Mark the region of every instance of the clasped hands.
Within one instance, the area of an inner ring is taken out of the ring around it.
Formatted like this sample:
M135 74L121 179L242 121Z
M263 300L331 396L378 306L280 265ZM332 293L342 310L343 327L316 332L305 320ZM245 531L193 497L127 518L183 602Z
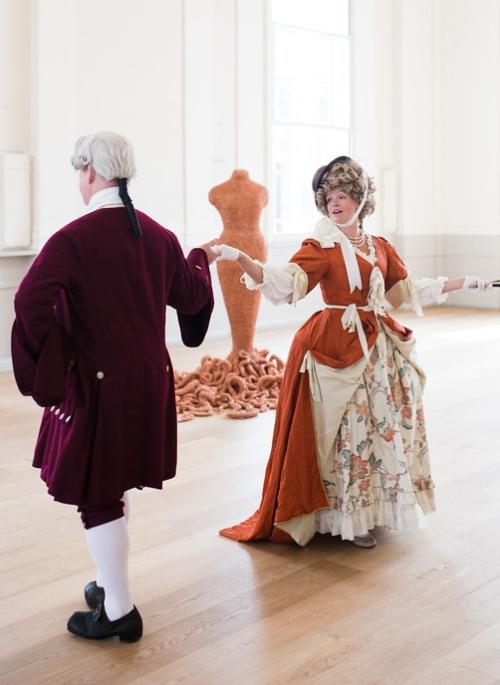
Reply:
M205 244L199 246L206 252L209 263L210 264L216 261L235 261L240 257L240 252L238 249L228 245L218 243L217 239L214 239Z

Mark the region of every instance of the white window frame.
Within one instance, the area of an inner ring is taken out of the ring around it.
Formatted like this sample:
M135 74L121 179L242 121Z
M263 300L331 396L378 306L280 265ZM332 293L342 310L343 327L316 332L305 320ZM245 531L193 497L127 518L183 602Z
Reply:
M266 71L267 79L266 89L267 93L266 158L267 173L269 193L268 220L267 239L270 246L295 246L299 244L302 234L295 232L275 232L275 209L273 163L272 153L273 145L274 109L275 111L274 94L274 28L275 22L272 21L272 0L264 0L266 13L265 18L267 30L267 67ZM348 0L348 32L350 63L350 106L348 131L349 149L344 153L352 155L355 137L353 128L354 118L354 94L355 90L354 75L354 55L353 38L354 34L353 21L353 11L352 0ZM277 25L320 34L345 38L347 36L317 31L293 25L276 23ZM324 128L324 125L317 125L311 124L310 127ZM311 182L315 170L311 168ZM311 190L311 202L314 203L313 195ZM325 159L325 164L331 160Z

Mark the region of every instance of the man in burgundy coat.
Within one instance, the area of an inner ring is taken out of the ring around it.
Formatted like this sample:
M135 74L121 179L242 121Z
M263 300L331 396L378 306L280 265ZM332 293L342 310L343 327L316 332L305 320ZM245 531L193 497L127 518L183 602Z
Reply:
M132 206L126 185L135 168L132 146L125 138L113 133L100 133L78 139L71 163L80 173L80 192L90 211L56 232L45 245L22 282L15 298L16 318L11 339L15 375L21 393L32 396L45 409L33 459L54 500L78 506L85 527L88 545L97 569L97 579L85 587L85 596L91 612L76 612L68 621L69 632L94 640L117 635L123 641L135 641L142 636L142 618L130 599L128 576L127 489L146 487L162 488L162 481L174 477L176 469L176 416L173 369L165 343L166 304L177 310L183 342L194 347L203 341L213 307L209 264L216 258L212 242L193 250L186 259L175 235Z

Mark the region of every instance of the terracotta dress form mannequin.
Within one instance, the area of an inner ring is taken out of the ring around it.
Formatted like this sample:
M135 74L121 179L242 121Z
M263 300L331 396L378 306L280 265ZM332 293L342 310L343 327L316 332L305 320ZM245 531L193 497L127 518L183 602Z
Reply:
M253 343L261 293L247 290L240 281L241 269L238 264L227 261L217 262L217 269L231 329L232 349L227 359L203 358L201 367L192 373L176 375L178 416L179 421L188 420L197 415L208 415L225 411L230 418L250 418L265 410L275 409L284 363L266 350L259 351L254 348ZM209 201L218 211L224 223L220 241L241 250L254 259L264 262L266 258L266 245L259 223L262 211L269 201L267 189L251 180L247 171L239 169L234 171L228 180L210 190Z
M220 242L236 248L261 262L265 261L267 252L264 237L260 230L259 221L262 210L268 203L268 193L266 188L250 180L248 172L244 170L235 170L229 180L213 188L209 194L209 201L216 207L223 221L223 231L220 237ZM256 321L261 296L259 291L250 291L238 286L241 276L241 267L236 263L228 261L217 262L217 270L229 319L233 344L231 355L237 355L242 350L252 353Z

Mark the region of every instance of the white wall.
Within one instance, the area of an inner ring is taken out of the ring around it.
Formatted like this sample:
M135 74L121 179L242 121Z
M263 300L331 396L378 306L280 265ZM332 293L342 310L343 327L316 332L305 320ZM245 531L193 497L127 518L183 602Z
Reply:
M394 239L397 228L399 151L399 111L398 80L399 76L398 7L393 0L380 0L368 3L363 0L351 0L353 87L352 109L353 127L352 153L375 179L377 190L377 208L375 214L367 219L366 226L370 232Z
M31 152L33 159L33 221L34 225L33 242L36 249L42 246L54 231L72 219L77 205L77 192L74 176L69 166L69 159L74 144L76 116L76 95L78 84L75 79L77 29L76 16L77 0L32 0L32 34L31 38L32 60L31 82L32 86Z
M467 273L496 279L500 273L500 158L499 151L500 117L499 105L500 91L500 6L496 0L487 0L479 5L472 0L382 0L370 3L352 0L355 76L354 103L354 153L376 178L378 188L377 211L370 221L370 229L392 239L415 273L432 276L440 275L459 276ZM480 296L476 293L454 293L448 302L458 305L500 308L500 295L495 291Z
M31 52L30 48L31 16L30 0L0 0L0 154L4 152L28 152L30 143L30 116L31 89L30 68ZM10 330L13 317L12 301L20 277L29 263L31 257L24 257L15 252L7 259L0 258L0 369L10 355ZM3 236L5 228L1 223L4 212L2 192L0 190L0 232Z
M75 77L77 85L77 106L73 136L98 130L115 130L121 132L133 141L137 156L138 175L131 185L131 194L136 205L165 225L172 226L182 239L185 226L184 189L185 158L184 145L184 106L183 99L184 47L183 4L181 0L148 0L140 4L135 0L88 0L77 5L77 60Z
M477 3L472 0L462 0L458 3L448 0L437 3L439 9L441 77L439 122L441 135L439 150L442 178L442 205L441 228L445 234L465 234L498 235L500 212L499 198L500 184L500 52L499 48L500 4L495 0L481 0L479 12Z
M268 77L266 64L268 0L143 0L0 0L0 151L17 150L31 154L33 167L33 239L37 247L56 229L83 210L69 160L75 138L81 133L107 128L122 131L134 141L140 170L131 191L136 205L176 232L187 249L221 232L220 218L206 198L210 188L228 178L234 168L246 168L255 180L268 186ZM500 12L497 0L482 0L480 13L475 0L351 0L353 37L353 153L375 177L379 188L377 212L369 222L369 229L394 239L416 273L429 275L475 273L488 277L500 275L500 213L499 184ZM29 263L29 256L0 257L0 359L7 357L12 291ZM307 304L276 309L263 302L258 326L301 322L312 308L321 304L316 293ZM229 331L219 291L210 335L226 335ZM455 296L454 302L500 307L496 292L480 300L474 295ZM275 263L285 262L296 246L271 244L268 258ZM261 226L268 235L269 216L265 210ZM175 325L170 327L169 339L178 339Z
M456 276L467 273L495 279L500 273L499 139L500 55L498 48L500 33L500 9L497 0L486 0L479 5L471 0L405 0L394 7L399 17L399 99L400 103L399 206L396 242L415 271ZM478 293L455 293L449 300L455 304L496 308L500 307L500 296L496 291L478 297Z
M1 0L0 5L0 151L13 151L26 150L29 145L29 108L30 86L29 70L30 60L30 0Z

